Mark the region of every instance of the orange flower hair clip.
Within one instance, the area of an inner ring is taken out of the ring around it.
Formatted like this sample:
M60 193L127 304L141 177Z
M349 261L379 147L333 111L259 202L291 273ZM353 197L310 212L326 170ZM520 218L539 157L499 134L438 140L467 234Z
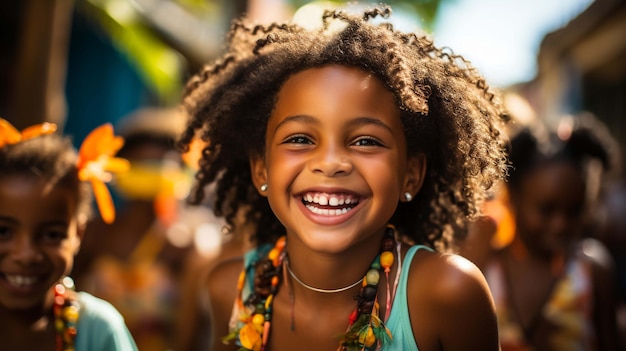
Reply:
M79 157L77 166L78 170L78 176L81 181L89 181L93 189L94 196L100 213L102 218L105 223L112 223L115 218L115 209L111 195L105 183L110 181L112 177L111 173L118 173L127 171L130 167L128 160L114 156L124 144L124 139L119 136L115 136L112 125L109 122L95 129L87 135L79 150Z
M0 117L0 148L9 145L16 144L22 141L43 135L54 133L57 129L56 124L47 122L31 126L26 128L20 132L9 122Z
M123 172L129 170L129 161L114 156L124 144L123 138L114 134L112 125L108 123L93 130L85 139L80 147L77 164L79 181L89 181L93 189L94 196L103 221L111 224L115 218L115 210L111 195L105 183L111 180L111 173ZM47 122L29 127L20 132L10 123L4 119L0 118L0 148L40 136L54 133L57 129L56 124Z

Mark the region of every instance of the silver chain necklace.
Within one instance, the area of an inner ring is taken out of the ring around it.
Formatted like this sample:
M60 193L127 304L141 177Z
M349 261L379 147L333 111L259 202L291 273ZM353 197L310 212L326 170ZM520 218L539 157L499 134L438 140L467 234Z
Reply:
M345 291L350 289L362 283L364 277L363 277L354 283L348 286L340 288L334 289L324 289L313 287L305 283L297 277L291 269L290 264L288 259L286 265L287 270L292 278L301 285L307 289L313 291L321 293L336 293Z

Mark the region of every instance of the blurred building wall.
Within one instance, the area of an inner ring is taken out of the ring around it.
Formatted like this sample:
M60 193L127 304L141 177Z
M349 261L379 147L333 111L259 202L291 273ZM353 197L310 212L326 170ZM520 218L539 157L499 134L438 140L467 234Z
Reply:
M538 59L538 73L535 79L523 88L525 94L540 116L550 124L555 122L562 114L573 114L583 110L590 111L607 125L620 144L623 155L626 148L626 0L596 0L586 10L564 27L547 35L542 42Z

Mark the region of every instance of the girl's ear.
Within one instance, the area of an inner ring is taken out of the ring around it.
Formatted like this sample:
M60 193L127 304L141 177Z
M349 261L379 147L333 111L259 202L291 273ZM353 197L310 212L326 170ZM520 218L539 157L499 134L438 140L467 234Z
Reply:
M408 202L417 195L423 184L427 167L427 163L426 156L422 153L418 154L418 155L410 157L407 164L407 169L402 190L401 201Z
M266 191L262 189L263 185L267 190L267 169L264 157L260 155L256 154L249 157L252 180L255 187L261 196L266 196Z

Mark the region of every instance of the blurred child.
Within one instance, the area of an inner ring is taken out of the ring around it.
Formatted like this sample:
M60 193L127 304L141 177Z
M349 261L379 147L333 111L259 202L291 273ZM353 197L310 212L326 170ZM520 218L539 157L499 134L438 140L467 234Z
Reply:
M459 224L475 214L486 189L503 175L505 156L498 125L505 117L497 96L465 59L438 48L424 35L397 31L385 21L391 9L381 6L354 15L341 11L326 11L322 28L308 29L287 22L253 26L244 20L235 22L229 35L229 47L223 57L190 80L184 102L191 119L180 141L186 145L198 134L206 141L193 200L201 201L206 185L216 182L215 212L236 228L242 208L248 225L254 225L253 239L256 247L240 258L222 261L209 274L208 293L214 350L393 350L499 350L494 304L483 276L471 262L450 252L453 224Z
M106 125L93 132L85 141L78 155L73 148L70 140L53 133L57 127L48 123L28 128L20 133L5 120L0 119L0 334L3 350L97 351L138 350L119 313L108 303L84 292L75 292L70 273L84 235L91 199L88 183L93 185L101 213L107 221L114 219L114 210L103 181L108 167L124 168L125 162L108 157L121 146L122 140L113 136L111 127Z
M181 284L189 258L194 250L194 229L208 218L200 207L188 209L181 208L180 204L187 195L192 175L186 168L181 155L175 147L175 139L182 131L185 121L183 117L175 108L141 108L122 119L117 129L126 142L117 155L130 161L129 171L119 175L112 182L114 192L118 195L119 215L111 224L96 219L88 224L86 238L81 252L77 257L78 269L75 275L77 286L112 303L122 314L141 351L159 351L174 349L176 320L180 305Z
M512 164L508 184L509 204L514 217L515 231L511 243L492 255L483 269L496 302L502 350L617 350L615 307L615 291L612 260L605 247L597 240L582 237L588 223L587 180L587 167L593 160L607 169L610 165L609 154L592 129L576 128L553 133L539 135L526 128L512 138L510 158Z

